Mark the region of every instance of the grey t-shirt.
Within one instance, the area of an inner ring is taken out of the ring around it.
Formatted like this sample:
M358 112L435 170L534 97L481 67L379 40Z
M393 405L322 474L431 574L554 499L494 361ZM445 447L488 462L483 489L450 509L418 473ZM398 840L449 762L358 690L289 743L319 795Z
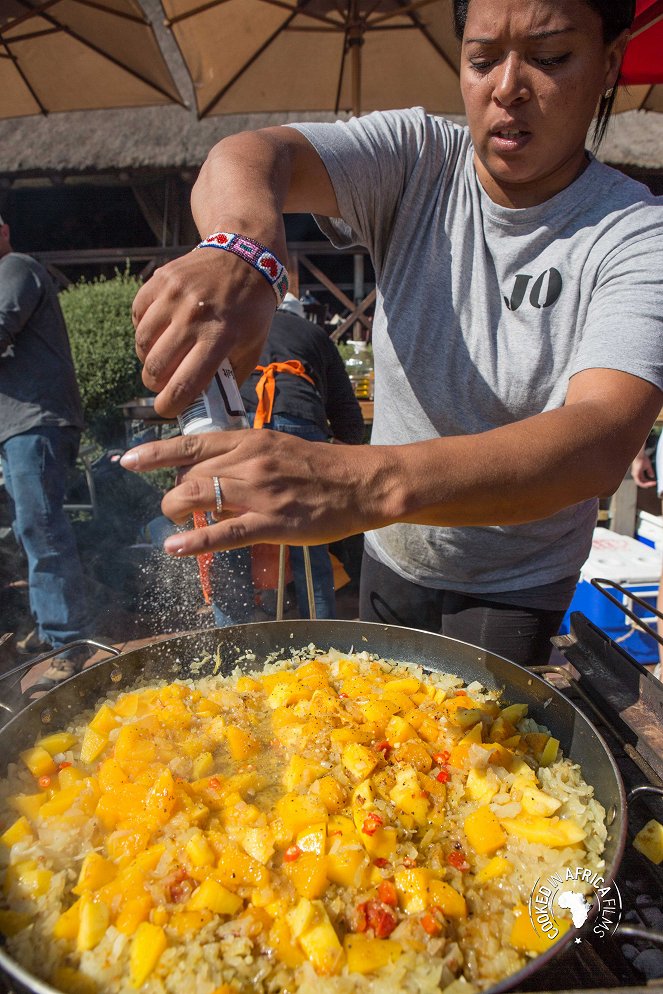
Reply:
M374 114L345 123L296 125L318 151L331 177L343 220L318 218L321 228L339 248L361 243L369 249L376 270L377 294L373 331L375 362L375 415L372 444L400 444L440 437L482 432L563 406L570 377L582 370L599 367L626 371L663 388L663 203L644 186L593 159L578 179L561 193L530 209L507 209L492 203L477 179L469 130L416 109ZM515 526L450 528L397 524L367 534L370 554L410 581L480 595L543 586L574 575L589 554L597 504L592 499L567 508L545 519Z
M0 443L11 437L42 425L83 427L83 412L67 333L55 288L45 269L32 257L12 252L0 258Z

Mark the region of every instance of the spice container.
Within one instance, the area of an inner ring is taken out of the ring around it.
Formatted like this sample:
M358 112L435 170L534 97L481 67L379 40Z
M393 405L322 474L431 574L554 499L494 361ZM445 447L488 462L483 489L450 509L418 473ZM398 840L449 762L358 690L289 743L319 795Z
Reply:
M182 435L198 434L221 430L236 430L250 427L248 421L237 383L230 362L226 359L222 363L210 384L177 418Z

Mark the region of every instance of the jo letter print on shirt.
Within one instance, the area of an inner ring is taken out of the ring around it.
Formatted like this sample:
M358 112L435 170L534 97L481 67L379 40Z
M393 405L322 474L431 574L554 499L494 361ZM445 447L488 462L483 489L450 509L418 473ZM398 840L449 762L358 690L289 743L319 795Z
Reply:
M515 311L520 307L529 291L528 301L531 306L538 309L548 307L557 301L562 291L562 277L558 270L550 267L535 279L533 275L521 274L516 275L514 286L510 298L504 296L504 301L508 309Z

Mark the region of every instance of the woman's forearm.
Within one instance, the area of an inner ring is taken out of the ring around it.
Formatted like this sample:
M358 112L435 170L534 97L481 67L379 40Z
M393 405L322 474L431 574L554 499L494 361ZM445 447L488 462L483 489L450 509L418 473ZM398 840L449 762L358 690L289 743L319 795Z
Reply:
M194 219L201 235L205 236L217 230L236 231L264 242L275 252L285 254L285 235L283 221L283 211L291 179L291 159L286 142L280 141L269 132L248 132L227 137L213 148L202 168L192 192L191 203Z

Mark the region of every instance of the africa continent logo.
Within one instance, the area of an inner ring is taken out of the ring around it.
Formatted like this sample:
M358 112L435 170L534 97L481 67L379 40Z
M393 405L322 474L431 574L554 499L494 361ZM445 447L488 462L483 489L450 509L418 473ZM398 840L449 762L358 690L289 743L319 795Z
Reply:
M570 911L574 929L581 929L591 916L593 920L592 932L601 937L614 932L620 920L622 908L621 896L616 884L606 886L604 878L597 873L582 867L568 868L544 879L539 878L533 888L530 896L528 910L533 927L541 937L545 936L552 942L568 931L570 923L567 917L559 912ZM576 942L582 941L577 937Z
M557 898L557 903L560 908L571 911L574 927L578 929L584 925L587 920L591 908L591 904L587 903L581 894L569 890L565 890L560 892Z

